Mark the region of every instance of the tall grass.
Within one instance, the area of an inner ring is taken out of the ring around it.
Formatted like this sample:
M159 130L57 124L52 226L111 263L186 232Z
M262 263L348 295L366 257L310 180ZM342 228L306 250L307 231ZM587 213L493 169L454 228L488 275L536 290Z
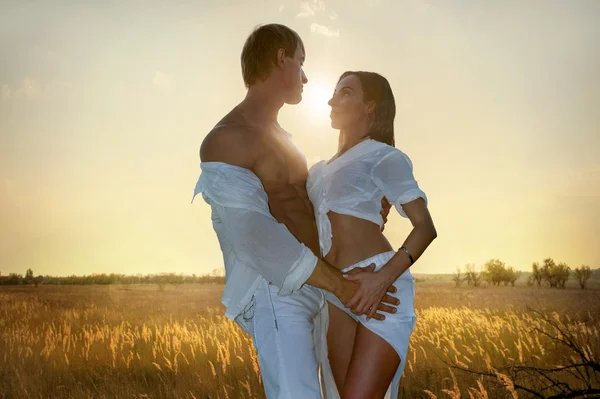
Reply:
M159 290L150 286L114 287L64 287L12 288L0 290L0 398L103 398L264 398L256 354L250 338L224 316L218 301L223 286L195 285ZM499 398L524 396L512 386L516 383L535 388L535 379L512 381L509 375L500 371L505 366L513 364L536 366L563 364L574 355L564 348L557 347L550 337L554 328L524 307L528 304L543 308L542 313L569 328L592 357L600 357L600 305L598 291L554 290L525 287L518 288L454 289L449 284L425 284L418 285L417 304L418 324L413 334L401 387L402 397L450 397ZM462 371L460 369L495 370L493 378ZM565 373L561 378L571 384L578 384L577 379Z

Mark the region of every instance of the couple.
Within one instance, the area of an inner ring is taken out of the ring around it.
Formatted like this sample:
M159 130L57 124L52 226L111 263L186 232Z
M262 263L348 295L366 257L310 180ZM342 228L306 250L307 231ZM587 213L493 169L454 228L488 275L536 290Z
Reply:
M245 99L220 121L205 138L200 149L201 173L194 192L194 198L199 192L211 207L211 218L224 258L227 279L222 299L227 315L251 335L257 352L267 398L397 398L400 379L405 363L409 340L416 321L414 309L414 279L408 270L437 235L426 205L426 198L414 178L410 159L394 146L395 103L389 83L380 75L368 72L346 72L340 77L330 102L332 128L340 130L338 152L328 161L321 161L308 170L306 159L289 134L277 122L278 112L284 104L296 104L301 101L303 85L309 82L302 68L305 56L304 44L298 34L284 25L272 24L257 27L247 39L241 54L242 72L247 91ZM413 229L399 250L395 251L382 233L390 204L411 221Z

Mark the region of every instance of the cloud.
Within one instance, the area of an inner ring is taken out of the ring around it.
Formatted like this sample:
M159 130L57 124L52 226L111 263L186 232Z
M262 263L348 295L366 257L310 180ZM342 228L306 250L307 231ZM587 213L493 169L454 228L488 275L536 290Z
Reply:
M323 0L314 0L310 1L302 1L300 7L301 11L295 16L299 18L310 17L315 16L316 12L325 11L325 4Z
M317 24L318 23L312 23L310 28L311 32L329 37L339 37L340 35L339 30L334 30L326 26Z
M17 98L33 99L41 97L44 93L44 90L37 81L30 77L24 78L21 86L15 90L14 96Z
M12 87L8 84L2 84L0 87L0 99L5 100L35 100L47 97L51 93L54 95L59 95L71 90L73 86L69 83L64 81L51 81L43 84L35 78L31 77L25 77L17 87Z
M0 98L3 99L10 99L11 97L11 90L8 84L3 84L0 91Z
M295 16L298 18L305 18L310 17L316 19L317 21L326 20L334 21L338 19L338 15L336 11L332 10L326 11L325 0L305 0L300 3L300 12ZM310 25L310 29L312 33L316 33L328 37L339 37L339 30L335 30L324 25L319 24L315 22Z
M167 75L166 74L159 71L156 71L154 76L152 80L154 86L161 90L168 91L172 89L173 87L173 82L172 78Z
M47 87L42 87L34 78L30 77L24 77L21 83L18 87L14 88L7 84L3 84L0 90L0 96L3 100L14 99L36 99L41 97L47 91Z

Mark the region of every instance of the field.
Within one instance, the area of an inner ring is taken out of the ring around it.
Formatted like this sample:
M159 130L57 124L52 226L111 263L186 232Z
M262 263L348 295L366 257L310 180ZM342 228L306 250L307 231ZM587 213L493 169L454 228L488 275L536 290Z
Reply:
M219 302L223 286L187 284L160 290L154 285L0 287L0 398L263 398L263 394L256 355L250 339L234 324L222 316L223 310ZM480 398L533 397L537 391L544 397L550 397L568 384L570 390L585 389L584 380L594 389L600 389L598 365L600 361L600 287L594 284L584 291L572 285L563 290L524 286L506 287L454 288L450 282L426 282L417 284L416 302L418 322L412 337L408 360L401 386L401 397ZM593 364L558 370L572 364L587 363ZM541 390L551 384L548 380L559 382L551 389ZM460 369L477 370L487 375L474 374ZM529 390L518 389L514 384Z

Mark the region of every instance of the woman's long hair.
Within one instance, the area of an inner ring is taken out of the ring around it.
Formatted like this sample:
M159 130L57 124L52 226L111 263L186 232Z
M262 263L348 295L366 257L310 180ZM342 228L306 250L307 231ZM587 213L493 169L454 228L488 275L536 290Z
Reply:
M371 117L372 123L367 136L374 140L387 144L391 146L395 146L394 131L394 121L396 110L395 102L392 90L388 81L385 77L373 72L359 71L347 71L342 74L337 83L347 76L354 75L358 77L361 83L363 89L365 102L370 101L375 101L375 109Z

